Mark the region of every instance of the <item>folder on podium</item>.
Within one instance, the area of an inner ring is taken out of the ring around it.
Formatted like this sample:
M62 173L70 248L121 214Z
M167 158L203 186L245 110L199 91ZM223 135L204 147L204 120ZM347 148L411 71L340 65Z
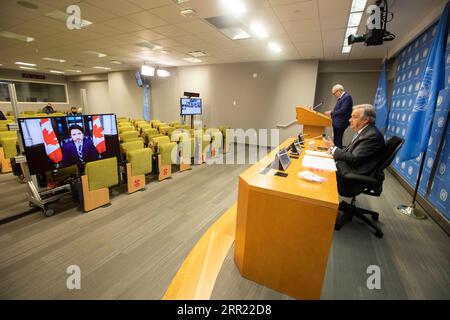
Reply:
M317 112L313 110L308 107L298 106L296 109L296 114L297 122L303 126L303 133L307 138L311 138L320 136L325 133L325 127L332 127L332 122L331 118L321 113Z

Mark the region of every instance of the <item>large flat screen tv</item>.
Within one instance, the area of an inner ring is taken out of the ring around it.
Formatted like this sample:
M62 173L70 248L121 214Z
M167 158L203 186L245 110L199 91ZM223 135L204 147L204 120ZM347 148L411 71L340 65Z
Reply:
M120 161L120 147L115 114L101 114L97 115L72 116L62 117L34 118L25 118L19 119L19 127L21 134L29 169L31 174L42 173L92 161L114 157Z
M180 114L183 115L201 115L202 113L202 100L199 98L180 98Z

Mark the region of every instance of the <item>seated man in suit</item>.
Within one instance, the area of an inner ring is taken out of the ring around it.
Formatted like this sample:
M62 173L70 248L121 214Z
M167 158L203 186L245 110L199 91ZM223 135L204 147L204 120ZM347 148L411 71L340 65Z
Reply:
M354 107L350 120L350 127L356 132L349 146L345 148L339 148L335 146L332 141L324 139L325 145L330 148L329 153L333 155L338 170L337 175L339 194L347 194L346 190L353 187L351 184L346 184L344 176L348 173L353 173L363 175L371 175L379 164L383 155L385 148L385 143L382 135L375 125L376 113L374 107L368 104L360 105Z
M92 138L84 136L84 131L82 127L78 125L71 125L69 130L71 137L70 139L65 139L62 145L63 159L61 163L63 167L85 162L94 161L99 159L99 154L93 143Z

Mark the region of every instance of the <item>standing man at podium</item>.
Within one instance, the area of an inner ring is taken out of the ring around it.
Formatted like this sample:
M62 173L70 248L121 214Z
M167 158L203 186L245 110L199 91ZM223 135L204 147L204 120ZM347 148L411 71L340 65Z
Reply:
M353 105L353 100L349 93L347 93L342 85L336 84L332 89L332 94L338 99L335 107L333 111L324 112L329 116L331 116L332 120L333 127L334 145L340 148L344 147L343 146L343 136L345 131L349 125L349 121L351 117Z

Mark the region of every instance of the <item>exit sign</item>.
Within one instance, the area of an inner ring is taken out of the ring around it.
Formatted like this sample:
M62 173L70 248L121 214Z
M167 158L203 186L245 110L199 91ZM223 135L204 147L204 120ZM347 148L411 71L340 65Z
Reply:
M30 79L34 79L45 80L45 75L37 74L33 74L23 73L22 76L24 78Z

